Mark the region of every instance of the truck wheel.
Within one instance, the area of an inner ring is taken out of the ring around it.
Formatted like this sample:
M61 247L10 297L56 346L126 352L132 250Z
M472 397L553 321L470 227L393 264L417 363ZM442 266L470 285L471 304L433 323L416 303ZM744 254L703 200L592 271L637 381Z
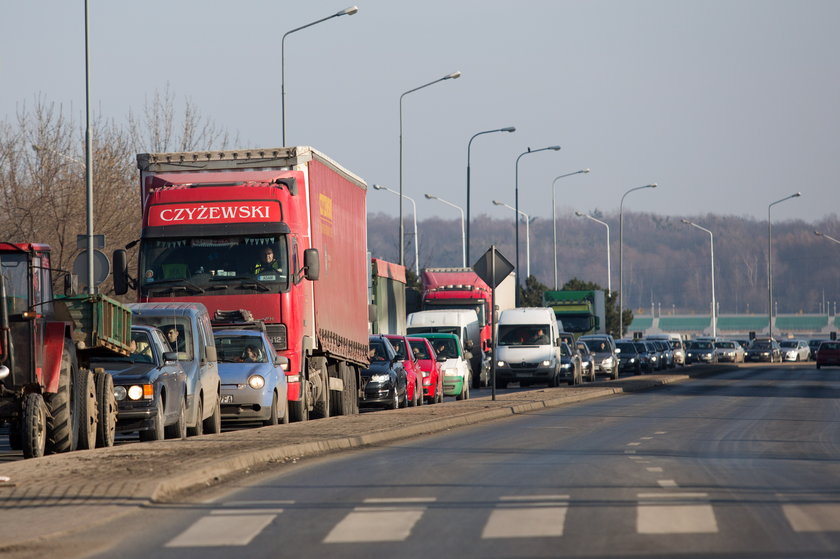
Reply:
M79 435L77 448L82 450L95 448L98 419L96 388L93 373L87 369L79 369L77 377L77 381L75 386L76 402L79 407L80 413L79 412L80 421L77 426Z
M98 370L94 372L98 411L96 437L96 447L110 447L114 445L118 410L116 399L114 395L113 377L108 373L103 370Z
M306 382L305 380L301 380L300 400L294 401L289 401L290 420L293 422L300 422L309 420L308 408L306 398L307 393Z
M264 420L263 423L264 426L272 426L278 424L278 397L276 392L273 392L271 405L268 419Z
M330 393L326 367L320 367L319 370L317 381L320 385L317 391L317 395L312 412L312 415L316 418L326 418L330 417Z
M168 426L164 426L164 437L171 439L179 439L186 438L187 434L186 417L186 406L183 398L179 398L180 401L178 418L176 422ZM163 421L161 413L161 422Z
M216 434L221 433L221 421L220 398L217 393L216 403L215 404L213 413L203 422L203 433Z
M48 409L47 422L47 434L46 453L51 454L71 451L76 449L78 438L78 434L75 428L79 417L79 412L72 383L77 376L77 361L75 349L69 340L65 342L61 366L58 390L56 393L45 394L44 399Z
M198 398L196 418L195 427L188 427L188 436L200 436L204 434L203 425L203 394L200 394Z
M165 433L163 407L160 399L157 398L155 408L155 415L150 429L143 430L139 432L140 441L144 442L162 440L165 438Z
M24 398L22 404L22 415L20 425L21 442L24 458L36 458L44 455L46 448L47 418L47 409L41 393L27 393Z

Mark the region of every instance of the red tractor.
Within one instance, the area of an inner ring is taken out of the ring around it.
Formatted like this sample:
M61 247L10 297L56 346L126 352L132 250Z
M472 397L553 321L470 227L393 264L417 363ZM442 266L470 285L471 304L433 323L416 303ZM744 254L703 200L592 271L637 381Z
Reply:
M9 424L9 443L12 448L22 450L25 458L74 450L113 445L117 410L111 375L102 370L90 371L89 356L112 352L128 355L130 335L130 311L115 301L100 295L79 295L54 298L49 246L43 244L0 242L0 378L0 423Z

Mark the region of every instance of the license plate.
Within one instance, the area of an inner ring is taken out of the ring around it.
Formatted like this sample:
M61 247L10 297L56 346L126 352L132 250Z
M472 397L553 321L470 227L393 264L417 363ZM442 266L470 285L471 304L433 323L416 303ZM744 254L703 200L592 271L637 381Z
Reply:
M222 395L221 398L221 404L229 404L233 403L234 398L233 395Z

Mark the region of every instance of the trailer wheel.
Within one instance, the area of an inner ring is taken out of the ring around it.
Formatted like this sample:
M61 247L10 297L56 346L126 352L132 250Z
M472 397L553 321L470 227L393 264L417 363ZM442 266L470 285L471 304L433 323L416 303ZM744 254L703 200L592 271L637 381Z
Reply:
M65 341L60 374L58 392L46 394L44 398L49 412L47 418L47 434L46 453L51 454L71 451L76 449L78 438L78 434L75 427L79 419L79 412L73 387L73 381L78 377L78 370L76 354L71 341Z
M113 379L111 375L103 370L98 370L94 372L96 392L98 407L98 422L96 432L96 447L110 447L114 445L118 410L114 390Z
M89 369L80 369L77 376L77 381L75 386L76 396L76 402L79 407L80 412L79 416L81 420L77 425L79 436L77 448L82 450L95 448L97 430L98 418L96 386L93 374Z
M29 393L24 396L22 407L22 416L20 426L21 442L24 458L36 458L44 455L46 447L47 417L47 409L41 393Z

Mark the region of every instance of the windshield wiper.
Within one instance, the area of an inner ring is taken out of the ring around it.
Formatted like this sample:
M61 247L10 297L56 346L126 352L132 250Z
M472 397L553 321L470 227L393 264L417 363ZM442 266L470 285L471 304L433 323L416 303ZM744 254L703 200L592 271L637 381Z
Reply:
M245 288L253 288L258 289L262 291L271 291L271 289L264 283L256 279L249 278L245 281L243 281L240 287Z
M200 294L205 292L204 289L186 279L180 279L176 280L164 280L160 282L154 282L157 283L180 283L180 285L171 285L165 286L159 289L156 288L147 284L147 288L150 293L170 293L181 290L190 291L196 294Z

